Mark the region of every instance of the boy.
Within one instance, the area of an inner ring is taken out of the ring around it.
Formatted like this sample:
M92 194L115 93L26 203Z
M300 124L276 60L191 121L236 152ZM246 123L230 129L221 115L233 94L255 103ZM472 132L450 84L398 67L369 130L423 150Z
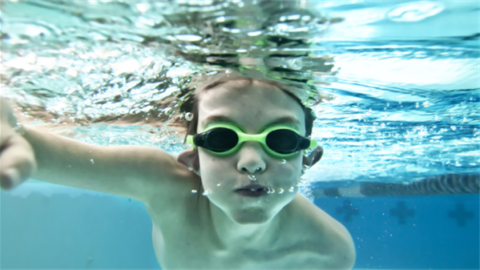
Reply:
M308 158L303 156L303 150L316 145L306 137L310 135L313 121L310 110L304 107L293 93L272 81L230 74L224 74L198 86L190 102L193 118L189 123L188 140L195 148L181 152L177 158L161 150L135 146L102 146L90 145L30 128L18 127L9 107L2 103L1 113L0 170L2 189L11 189L29 177L58 184L99 191L135 199L144 203L153 223L152 238L155 252L162 269L352 269L356 257L351 237L343 226L299 194L297 184L301 177L303 165L312 166L321 158L321 148L316 148ZM266 139L257 140L252 134L266 134Z

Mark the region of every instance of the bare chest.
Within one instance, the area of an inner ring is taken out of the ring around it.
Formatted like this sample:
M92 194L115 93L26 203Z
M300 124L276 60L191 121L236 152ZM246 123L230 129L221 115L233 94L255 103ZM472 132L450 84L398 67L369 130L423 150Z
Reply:
M163 269L314 269L320 269L326 263L323 257L306 244L305 246L290 239L291 244L284 244L275 246L265 247L246 248L240 244L233 248L223 248L209 238L209 234L198 235L204 231L196 229L197 232L183 230L183 234L164 230L160 232L159 228L154 228L152 234L152 239L155 249L155 253L159 263Z
M152 239L157 259L162 269L294 269L317 269L322 268L328 264L328 257L318 251L317 243L313 239L316 232L295 229L286 224L284 238L271 245L248 247L240 243L234 247L224 247L216 238L208 222L204 217L208 217L207 213L201 213L205 209L181 208L174 211L175 215L171 217L158 217L152 207L149 211L153 222Z

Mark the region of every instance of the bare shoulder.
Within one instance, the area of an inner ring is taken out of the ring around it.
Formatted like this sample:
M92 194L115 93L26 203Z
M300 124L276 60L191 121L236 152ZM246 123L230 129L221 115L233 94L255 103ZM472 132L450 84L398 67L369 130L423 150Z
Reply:
M301 194L297 194L293 202L294 206L294 211L300 215L299 219L305 221L302 230L311 232L310 237L317 252L324 258L323 263L328 269L352 269L355 262L355 250L353 241L351 236L347 229L339 222L311 202Z
M188 195L191 191L199 182L198 177L193 173L188 170L186 166L178 162L176 156L159 149L144 147L137 147L137 152L131 159L135 165L138 177L137 186L138 192L142 193L140 197L142 202L148 205L153 203L161 209L165 209L172 205L183 197Z

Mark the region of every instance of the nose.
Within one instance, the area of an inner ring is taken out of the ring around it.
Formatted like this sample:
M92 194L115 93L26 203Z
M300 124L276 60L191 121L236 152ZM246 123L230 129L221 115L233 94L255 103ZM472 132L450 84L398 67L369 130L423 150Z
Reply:
M238 153L238 159L237 168L239 172L252 174L265 171L266 167L266 161L265 163L266 154L261 146L259 142L245 142L241 147Z

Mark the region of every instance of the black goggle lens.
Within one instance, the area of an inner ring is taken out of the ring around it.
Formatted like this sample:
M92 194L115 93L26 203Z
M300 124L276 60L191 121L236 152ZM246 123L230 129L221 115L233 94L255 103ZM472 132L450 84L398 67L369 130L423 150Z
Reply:
M224 152L229 150L233 148L237 145L239 139L236 133L232 130L225 128L216 128L208 131L206 138L206 145L209 150L216 152Z
M281 130L276 130L269 133L266 138L266 143L269 148L278 153L283 154L289 154L297 151L298 143L298 138L296 133L290 130L280 129Z
M239 140L238 136L235 131L231 130L227 128L217 128L207 131L204 137L205 141L205 147L212 151L217 152L224 152L229 150L235 147ZM281 130L276 130L269 133L266 138L266 143L269 148L274 151L281 154L289 154L298 151L298 146L299 142L298 137L296 133L290 130L284 129L279 129Z

